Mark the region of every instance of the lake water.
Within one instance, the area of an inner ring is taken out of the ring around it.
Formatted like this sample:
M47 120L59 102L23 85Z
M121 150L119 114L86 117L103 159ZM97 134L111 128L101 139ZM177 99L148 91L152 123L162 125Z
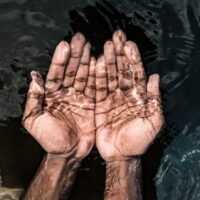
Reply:
M159 73L161 77L161 87L166 125L148 151L143 157L143 187L145 200L200 200L200 194L200 76L200 0L109 0L105 1L95 0L76 0L72 1L66 0L0 0L0 176L0 200L14 200L19 199L20 193L29 183L39 165L44 153L42 149L21 126L21 118L28 85L30 81L30 70L39 70L44 76L48 69L53 51L60 40L64 39L68 41L75 32L80 31L84 33L93 46L92 51L94 55L101 54L103 43L112 36L113 31L121 27L126 33L129 39L137 43L141 52L147 74ZM69 200L102 200L103 196L105 176L105 165L95 148L90 155L83 162Z

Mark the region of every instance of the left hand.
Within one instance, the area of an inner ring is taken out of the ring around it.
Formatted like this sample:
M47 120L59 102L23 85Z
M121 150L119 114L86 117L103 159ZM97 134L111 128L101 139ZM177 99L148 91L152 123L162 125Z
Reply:
M95 82L94 77L95 58L90 58L90 45L86 43L83 34L78 33L73 37L70 45L63 41L56 48L46 79L45 84L39 72L32 72L32 81L29 88L26 106L23 118L23 125L28 131L48 153L64 156L72 155L77 158L83 158L88 155L94 144L95 139L94 102L95 93L94 86Z

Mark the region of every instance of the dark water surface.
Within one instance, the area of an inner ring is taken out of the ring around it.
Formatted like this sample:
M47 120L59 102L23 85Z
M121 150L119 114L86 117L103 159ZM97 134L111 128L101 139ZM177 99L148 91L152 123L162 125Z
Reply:
M200 88L200 0L111 0L103 1L97 0L75 1L63 0L0 0L0 172L1 176L0 181L0 200L9 200L17 199L21 191L6 188L25 188L30 181L41 160L44 153L40 146L25 132L20 123L31 70L39 70L44 76L48 69L53 51L60 40L65 39L69 41L71 37L77 30L84 33L93 46L92 50L94 55L102 53L103 43L112 36L114 30L121 28L127 33L128 39L133 40L137 43L141 51L147 74L159 73L161 77L161 87L166 125L150 149L143 157L143 180L145 200L200 200ZM77 177L75 185L70 200L103 200L105 165L94 148L90 156L85 159Z

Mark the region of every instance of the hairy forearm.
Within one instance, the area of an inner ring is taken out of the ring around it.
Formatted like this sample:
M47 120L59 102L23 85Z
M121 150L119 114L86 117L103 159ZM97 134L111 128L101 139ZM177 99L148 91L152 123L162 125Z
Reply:
M79 162L71 156L67 158L58 156L56 155L47 154L44 158L34 178L26 192L22 198L22 200L55 200L64 199L63 194L70 189L76 172L79 165ZM64 181L66 180L67 178L67 180L64 185Z
M61 186L62 184L59 196L59 200L67 200L69 196L70 192L71 189L75 180L77 172L81 162L81 160L78 160L74 158L72 159L71 159L66 163L65 170L63 174L63 178L61 182Z
M142 200L141 177L141 163L140 158L133 158L127 161L116 161L108 162L106 168L106 181L105 196L104 200Z

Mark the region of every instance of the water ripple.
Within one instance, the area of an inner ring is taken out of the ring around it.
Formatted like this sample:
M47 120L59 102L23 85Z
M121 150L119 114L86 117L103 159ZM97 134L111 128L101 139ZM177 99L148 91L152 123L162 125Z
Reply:
M122 28L127 33L128 39L134 40L138 45L141 52L147 74L159 73L161 77L161 85L166 126L158 138L158 142L162 147L161 151L165 151L155 178L157 199L184 200L200 200L200 168L200 140L199 133L200 115L199 111L200 91L197 87L200 83L199 75L200 55L200 0L143 0L139 1L135 0L92 0L82 1L78 0L70 1L58 0L60 1L50 0L37 1L31 0L0 0L0 6L0 93L0 133L1 137L0 142L0 163L10 172L3 177L5 184L15 186L28 184L28 180L18 180L14 177L23 177L21 162L30 158L28 152L33 151L39 148L36 144L33 149L31 144L35 144L30 138L19 133L25 132L20 125L21 117L28 85L30 78L29 74L32 69L38 70L45 75L49 65L53 51L58 42L64 38L68 41L77 30L83 32L92 44L92 53L97 55L102 53L105 40L111 38L112 32L118 28ZM95 152L88 159L85 165L80 170L84 177L88 177L89 173L93 173L91 162L98 163L102 170L103 163ZM13 156L20 155L18 159L8 161L7 153ZM34 169L30 167L27 177L31 176ZM29 162L31 166L37 163L37 159ZM12 138L19 138L16 145ZM147 198L151 191L147 190ZM7 166L6 163L12 163ZM79 187L75 188L80 191Z

